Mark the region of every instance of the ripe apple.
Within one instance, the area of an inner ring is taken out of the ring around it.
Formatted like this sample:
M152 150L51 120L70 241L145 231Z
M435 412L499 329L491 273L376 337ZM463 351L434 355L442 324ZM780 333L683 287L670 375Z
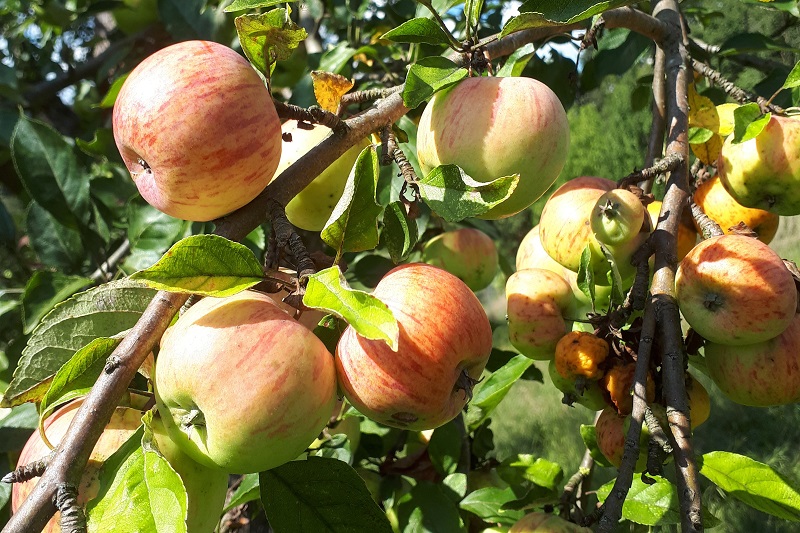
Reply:
M324 227L343 193L347 180L356 161L362 150L371 143L366 138L349 149L321 173L305 188L286 205L285 209L288 220L296 227L310 231L321 231ZM284 136L280 161L273 177L276 177L330 135L331 130L319 124L312 129L298 128L298 121L292 120L283 124L282 129ZM291 141L287 140L287 134L291 135Z
M147 202L168 215L191 221L208 221L225 215L247 204L267 186L278 164L281 148L280 123L269 91L260 77L244 58L229 48L213 42L186 41L165 48L148 57L131 72L120 91L113 109L113 129L117 147L142 196Z
M743 222L758 235L759 240L767 244L771 241L777 231L780 217L776 214L759 209L745 207L739 204L726 190L717 175L699 185L693 196L696 204L702 208L706 215L719 224L724 233L731 233L730 228L736 226L739 222ZM700 231L699 225L696 230Z
M562 518L557 515L541 512L535 512L526 515L515 523L508 532L511 533L591 533L591 529L577 525Z
M418 159L422 170L426 175L435 167L445 164L456 164L478 182L488 182L500 177L519 174L520 181L510 198L483 214L480 218L495 219L511 216L528 207L544 193L556 179L566 161L569 144L569 127L566 113L556 95L547 86L532 78L516 77L472 77L434 95L421 116L417 140Z
M779 335L790 325L797 307L797 292L793 278L780 257L765 244L754 238L738 235L724 235L702 241L682 260L676 275L676 295L681 312L688 323L698 333L711 342L728 345L743 345L765 341Z
M225 502L228 484L228 475L216 469L210 469L194 461L185 454L169 439L159 418L154 416L153 425L155 440L159 450L182 479L188 496L187 527L189 533L203 533L215 531ZM128 407L117 407L93 450L79 486L78 503L85 506L87 502L96 498L100 489L99 473L104 461L109 457L135 433L141 424L142 411ZM83 400L77 399L60 408L44 422L44 429L50 442L55 446L61 441ZM18 465L24 465L42 458L52 451L35 431L25 445L19 457ZM15 513L39 481L34 479L12 485L11 513ZM44 533L60 533L60 513L57 512L44 529Z
M398 321L400 333L397 351L393 351L386 342L363 338L351 326L345 330L336 348L336 368L340 386L346 398L363 414L376 421L390 426L413 430L430 429L443 425L457 415L469 399L473 380L479 379L492 349L492 329L483 308L474 293L459 279L446 271L430 265L417 263L398 266L385 275L372 294L385 303Z
M703 384L687 372L685 384L687 392L690 412L691 425L692 429L696 428L702 424L709 418L711 407L709 394Z
M695 227L693 218L688 210L689 209L685 209L682 214L678 227L677 242L677 261L682 260L696 244L698 235ZM646 206L651 219L651 226L654 230L657 225L662 205L662 201L653 201Z
M568 318L572 318L576 312L572 289L565 279L549 270L535 268L516 271L508 280L506 285L507 315L509 338L513 346L522 354L530 358L540 360L548 360L553 358L557 343L571 328Z
M595 424L597 443L602 454L611 464L618 468L621 464L624 452L625 442L629 425L627 421L630 417L618 414L614 407L609 406L602 411ZM640 436L640 451L634 471L641 472L646 468L648 450L649 432L644 424Z
M605 193L597 200L591 214L590 223L592 231L598 241L610 246L619 246L631 240L639 234L645 219L645 209L640 199L632 192L626 189L614 189Z
M733 401L740 404L752 406L765 406L780 405L800 402L800 314L794 316L788 328L776 337L762 342L740 346L731 346L710 342L705 345L705 358L709 375L721 390Z
M720 178L725 188L736 201L746 207L762 209L778 215L790 216L800 214L800 120L796 117L784 117L773 115L764 130L756 137L740 144L734 144L732 135L728 137L722 147L717 166Z
M155 388L157 405L170 436L189 455L200 463L232 473L247 473L264 471L296 458L318 435L328 421L336 399L336 382L333 358L324 345L309 329L297 322L275 304L267 294L245 291L228 298L205 298L186 311L164 335L155 368Z
M486 288L493 281L498 269L498 259L497 250L493 240L487 235L479 230L471 228L462 228L443 233L430 240L423 249L423 261L448 271L466 283L469 288L476 291Z

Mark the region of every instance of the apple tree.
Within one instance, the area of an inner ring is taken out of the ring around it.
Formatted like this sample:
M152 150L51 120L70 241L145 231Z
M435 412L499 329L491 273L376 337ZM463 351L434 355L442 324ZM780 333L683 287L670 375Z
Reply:
M0 505L4 531L531 532L535 531L792 530L800 520L800 474L796 459L800 395L800 145L800 13L797 2L784 0L504 2L433 0L279 2L275 0L5 0L0 3L0 380Z

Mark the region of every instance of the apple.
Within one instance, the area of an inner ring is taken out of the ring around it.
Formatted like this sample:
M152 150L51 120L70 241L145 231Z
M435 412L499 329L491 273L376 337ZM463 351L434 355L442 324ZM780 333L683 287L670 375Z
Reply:
M693 196L695 203L702 208L706 215L719 224L724 233L731 234L731 228L742 222L755 231L761 241L768 244L776 234L778 228L780 217L776 214L759 209L745 207L739 204L727 191L718 176L714 177L702 183L696 190ZM696 230L700 231L699 225Z
M282 309L304 326L313 331L319 323L327 314L323 312L315 309L305 309L301 311L282 300L288 293L282 290L275 293L268 293L268 296Z
M590 225L595 237L598 241L610 246L619 246L631 240L639 234L645 219L645 209L641 201L636 194L626 189L614 189L605 193L597 200L591 214Z
M800 314L796 314L793 318L788 328L776 337L762 342L740 346L729 346L712 342L707 342L704 349L706 363L710 377L731 400L742 405L755 406L771 406L800 402Z
M457 230L445 232L428 241L422 251L422 258L424 262L444 269L465 282L470 289L476 291L486 288L493 280L498 270L498 255L494 241L487 235L481 231L473 228L462 228Z
M709 394L703 384L695 378L689 373L687 373L685 383L687 393L690 412L691 425L692 429L696 428L702 424L709 418L711 406Z
M694 220L687 207L682 213L678 228L677 241L677 261L682 260L697 243L698 234L694 224ZM651 220L651 226L654 231L658 223L662 205L662 201L653 201L647 205L647 210Z
M700 335L712 342L727 345L744 345L765 341L781 334L791 324L797 308L797 293L793 277L779 256L765 244L754 238L738 235L723 235L702 241L682 260L676 275L676 295L679 307L688 324Z
M288 220L296 227L310 231L322 231L344 191L348 178L355 163L362 150L371 143L366 138L349 149L321 173L305 188L286 205L285 209ZM331 134L331 129L318 124L311 129L299 128L296 119L282 124L283 140L280 161L274 175L273 180L285 170Z
M400 334L397 351L393 351L385 341L365 339L350 326L343 332L336 349L336 369L341 389L350 403L364 415L383 424L403 429L420 430L439 427L457 416L470 397L473 381L479 379L492 350L492 329L484 310L474 293L459 279L446 271L427 264L413 263L396 267L384 276L372 294L385 303L398 321Z
M113 108L113 128L116 145L142 197L157 209L173 217L194 221L208 221L225 215L247 204L265 188L271 179L280 159L281 147L280 123L269 90L248 61L228 47L208 41L186 41L165 48L148 57L131 72L120 91Z
M624 362L617 360L614 365L607 369L605 374L602 379L601 385L611 403L620 415L627 415L632 412L633 404L633 389L635 378L635 374L636 362ZM652 403L655 399L655 383L650 372L648 372L645 385L646 399L647 403Z
M548 270L534 268L517 271L509 277L506 285L507 317L510 343L522 354L535 360L548 360L553 358L558 341L571 330L571 323L563 317L572 317L575 312L575 303L571 287L564 278Z
M204 298L188 310L165 332L156 361L154 386L157 404L167 430L178 446L198 462L231 473L260 472L278 466L299 456L327 424L336 400L336 383L333 359L323 343L310 330L293 319L266 294L246 290L228 298Z
M629 423L629 416L619 415L614 407L609 406L602 411L595 424L597 443L602 455L614 466L619 468L622 462ZM646 468L648 450L649 432L644 424L640 436L640 451L634 471L641 472Z
M606 407L607 403L604 398L602 390L598 382L590 380L585 380L582 390L578 391L575 379L571 379L565 378L559 374L556 368L555 360L551 358L548 368L549 375L554 386L564 394L564 403L572 404L577 403L593 411L597 411Z
M508 533L591 533L591 529L577 525L562 518L557 515L541 512L535 512L526 515L515 523L510 529Z
M188 533L202 533L214 531L219 521L225 501L228 485L228 475L216 469L210 469L196 462L183 453L168 437L159 418L154 416L153 427L156 444L159 450L182 479L188 496L187 527ZM117 407L92 451L79 485L78 503L83 506L97 497L100 488L99 475L103 462L121 447L139 428L143 412L137 409L128 407ZM84 400L79 398L58 409L44 422L44 430L51 444L58 445ZM24 465L42 458L51 452L38 432L34 432L25 445L19 457L18 466ZM11 509L14 514L33 489L39 480L33 479L25 482L13 484ZM57 512L44 529L44 533L60 533L60 513Z
M800 214L800 120L796 117L784 117L773 115L764 130L756 137L740 144L734 144L732 135L728 137L723 145L717 164L719 176L725 188L736 201L746 207L762 209L778 215L790 216Z
M417 144L417 155L422 172L427 175L432 169L445 164L456 164L477 182L488 182L500 177L519 174L520 180L515 190L508 199L483 214L480 218L495 219L511 216L530 206L552 185L565 164L569 147L569 127L566 114L557 96L546 85L532 78L516 77L471 77L435 94L423 111L418 129Z

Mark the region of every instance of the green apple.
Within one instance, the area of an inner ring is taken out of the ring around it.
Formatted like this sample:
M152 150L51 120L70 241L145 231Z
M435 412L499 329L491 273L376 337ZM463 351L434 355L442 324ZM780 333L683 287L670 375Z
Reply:
M471 228L462 228L457 230L445 232L428 241L423 249L423 262L445 269L466 283L469 288L476 291L486 288L493 280L498 270L498 259L497 250L493 240L487 235L479 230Z
M591 213L590 224L595 237L598 241L610 246L618 246L628 242L637 236L640 232L645 219L645 209L640 199L631 191L624 189L614 189L603 194L597 201Z
M597 411L603 409L608 405L603 396L603 392L598 382L591 380L586 380L582 391L577 391L576 380L565 378L559 374L556 369L555 360L551 359L548 366L548 372L554 386L562 392L566 401L577 403L593 411Z
M297 227L309 231L322 231L344 191L348 177L361 151L370 144L369 139L364 139L349 149L321 173L305 188L288 203L285 209L288 220ZM300 128L297 121L292 120L282 124L283 140L280 161L274 175L276 177L331 134L331 129L318 124L311 129Z

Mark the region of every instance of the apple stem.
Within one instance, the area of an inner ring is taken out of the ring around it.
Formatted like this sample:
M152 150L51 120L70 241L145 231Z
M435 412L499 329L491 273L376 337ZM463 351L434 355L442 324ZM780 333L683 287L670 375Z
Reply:
M49 454L37 460L26 464L5 475L0 481L4 483L19 483L27 481L40 476L43 474L56 451L51 451Z
M61 513L60 527L63 533L85 533L87 529L86 517L77 500L78 496L78 489L76 485L71 483L60 483L57 488L54 500L56 506Z

